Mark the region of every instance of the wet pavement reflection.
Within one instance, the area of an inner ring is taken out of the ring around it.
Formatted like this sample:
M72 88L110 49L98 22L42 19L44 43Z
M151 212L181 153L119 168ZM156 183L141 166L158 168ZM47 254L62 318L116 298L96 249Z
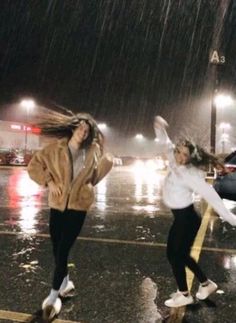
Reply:
M160 194L161 187L165 174L157 171L148 172L138 168L124 167L116 167L96 188L96 201L88 215L80 237L73 248L69 265L71 276L76 286L76 295L64 303L59 319L90 323L145 323L170 322L172 314L164 305L164 301L176 287L165 254L166 239L172 218L169 210L163 205ZM0 322L1 320L1 310L15 312L32 314L39 310L43 299L50 289L53 264L50 241L48 235L48 220L47 191L30 180L25 169L17 168L1 168L0 197L0 233L1 255ZM187 322L232 322L236 307L236 230L227 224L221 222L214 214L210 219L199 261L211 279L218 283L220 290L207 302L198 302L186 309L183 320ZM225 201L227 207L236 213L236 203ZM206 206L197 197L196 205L203 212ZM194 294L199 286L194 279L192 290Z

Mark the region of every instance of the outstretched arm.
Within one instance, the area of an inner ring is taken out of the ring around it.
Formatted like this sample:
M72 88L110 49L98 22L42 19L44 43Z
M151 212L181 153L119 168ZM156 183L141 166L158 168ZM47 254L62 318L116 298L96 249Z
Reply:
M208 184L205 180L204 177L201 177L195 174L194 175L188 174L184 174L183 177L186 182L186 183L193 191L197 193L205 199L212 207L222 220L227 222L233 226L236 226L236 215L229 211L225 206L222 200L213 187Z

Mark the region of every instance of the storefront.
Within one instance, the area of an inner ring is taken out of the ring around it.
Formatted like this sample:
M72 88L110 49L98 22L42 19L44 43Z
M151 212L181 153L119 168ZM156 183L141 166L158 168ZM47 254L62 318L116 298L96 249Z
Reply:
M40 129L35 127L25 125L21 123L16 122L0 121L0 149L6 149L10 150L14 149L21 150L35 150L39 149L42 143L42 139L40 135Z

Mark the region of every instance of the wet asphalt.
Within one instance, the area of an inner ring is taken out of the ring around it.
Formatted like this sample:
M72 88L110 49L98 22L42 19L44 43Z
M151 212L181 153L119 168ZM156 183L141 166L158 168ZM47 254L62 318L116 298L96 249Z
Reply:
M164 306L164 301L177 288L165 254L168 231L172 222L172 214L161 202L160 189L165 174L159 172L145 173L133 171L130 167L117 167L96 187L96 201L88 214L83 229L72 250L69 261L70 275L76 287L75 294L64 301L61 313L55 322L112 323L207 322L236 322L236 229L220 221L214 213L210 218L200 255L199 262L208 276L218 284L219 290L206 301L196 303L185 308L181 319L175 318L176 312ZM51 287L52 272L54 267L48 230L48 221L47 190L39 187L30 180L25 169L20 167L10 168L1 167L0 172L0 274L0 322L42 322L40 315L41 302L47 295ZM198 197L195 204L204 215L206 205ZM236 213L236 202L225 201L227 207ZM198 287L198 282L194 278L192 290L194 296Z

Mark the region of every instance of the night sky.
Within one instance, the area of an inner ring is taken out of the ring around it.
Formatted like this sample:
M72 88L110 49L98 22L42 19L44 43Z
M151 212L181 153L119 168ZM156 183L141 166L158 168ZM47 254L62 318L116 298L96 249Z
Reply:
M218 34L217 45L226 57L226 64L219 68L220 72L221 87L232 92L235 91L236 79L236 35L236 1L224 0L72 0L53 1L48 0L1 0L0 5L0 94L1 112L0 119L9 118L9 103L17 102L22 96L30 95L34 97L38 103L48 106L53 102L66 107L74 112L85 111L90 112L100 121L105 121L116 130L129 134L140 132L153 137L152 121L154 114L160 114L166 117L175 130L181 127L195 123L196 128L209 127L210 108L207 99L208 91L211 84L209 60L209 52ZM219 12L224 16L223 23L218 24Z

